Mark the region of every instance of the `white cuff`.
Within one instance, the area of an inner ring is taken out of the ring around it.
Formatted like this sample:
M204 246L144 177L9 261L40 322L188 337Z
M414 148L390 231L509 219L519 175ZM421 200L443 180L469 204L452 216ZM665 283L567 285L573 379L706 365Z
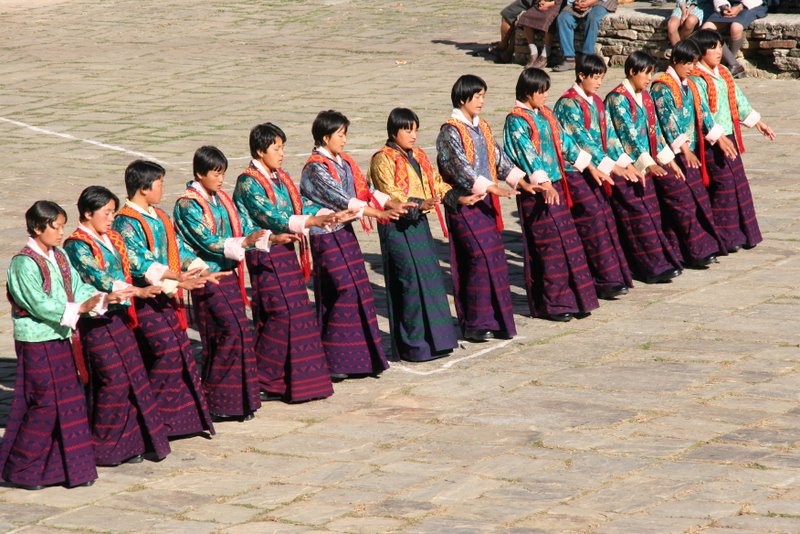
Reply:
M178 289L178 281L170 279L163 279L159 285L162 289L162 292L166 295L170 297L176 293Z
M588 151L580 150L579 154L573 165L579 172L583 172L588 166L591 162L591 155Z
M762 4L762 0L742 0L741 4L746 8L749 9L753 9L758 7Z
M652 158L648 152L643 152L638 159L634 162L634 166L639 172L644 174L647 168L656 164L655 160Z
M226 258L235 261L242 261L245 256L245 248L243 247L243 243L246 238L244 237L239 237L237 238L229 238L225 239L223 253Z
M761 119L761 114L753 110L742 122L746 127L751 128L755 126Z
M471 192L474 194L485 194L487 190L493 183L492 181L482 176L478 176L473 185Z
M89 312L97 315L101 315L105 314L108 310L106 299L107 294L103 294L99 292L96 292L95 295L99 293L103 295L101 298L91 311Z
M547 174L545 170L538 170L529 175L531 183L535 184L539 184L543 183L550 182L550 179Z
M186 270L189 271L196 269L201 269L201 271L208 270L209 268L208 264L198 257L191 261Z
M627 154L623 153L618 157L615 164L622 168L626 168L633 163L633 161Z
M681 152L680 147L689 140L688 135L681 133L673 142L670 146L671 149L674 154Z
M74 330L76 328L78 320L80 316L80 309L81 303L73 302L67 302L64 313L60 321L60 325L67 327Z
M663 165L667 164L674 160L675 156L673 152L668 146L663 149L658 153L656 157L659 162Z
M112 284L112 289L111 287L112 292L120 291L132 286L126 282L118 280L115 280ZM127 299L121 303L129 303L131 299Z
M151 285L160 285L161 282L165 273L169 270L168 266L158 263L154 263L150 265L144 274L145 280Z
M335 213L334 211L327 208L322 208L317 211L315 215L320 216L324 216L329 215Z
M289 219L288 225L290 232L298 234L303 234L307 235L309 233L309 229L306 228L306 223L310 216L311 215L291 215ZM320 212L323 210L321 208Z
M354 211L360 210L363 215L363 208L368 204L360 199L354 197L349 200L347 209Z
M390 196L383 192L378 190L374 190L372 194L376 202L378 203L380 208L383 209L387 202L391 200Z
M603 173L609 175L613 170L615 163L613 160L606 156L602 160L597 166L598 170Z
M705 138L710 144L714 145L724 133L724 128L716 123L713 128L706 134Z
M514 167L505 178L506 183L513 189L516 189L519 182L522 179L526 176L526 173L520 169L516 167Z
M272 232L269 230L267 230L265 235L258 239L254 246L257 249L262 251L269 252L271 244L270 241L270 237L272 236Z

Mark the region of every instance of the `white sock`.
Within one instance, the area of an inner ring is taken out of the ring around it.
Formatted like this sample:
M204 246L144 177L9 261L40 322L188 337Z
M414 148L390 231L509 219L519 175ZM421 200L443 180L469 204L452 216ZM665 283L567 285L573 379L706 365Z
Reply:
M542 57L548 57L551 46L552 45L545 44L543 47L541 54Z
M538 54L538 49L536 45L532 43L528 44L530 52L531 57L536 57Z

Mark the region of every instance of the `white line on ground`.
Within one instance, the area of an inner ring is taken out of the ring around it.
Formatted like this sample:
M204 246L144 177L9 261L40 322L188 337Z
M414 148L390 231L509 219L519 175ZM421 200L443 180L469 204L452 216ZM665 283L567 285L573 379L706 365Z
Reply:
M422 375L430 375L446 371L447 370L454 365L463 361L479 357L497 349L505 347L513 341L522 339L526 336L516 336L514 339L506 340L490 346L476 352L476 353L460 358L452 359L448 359L440 368L427 371L423 371L411 368L399 363L392 363L391 367L395 369L401 370L411 374Z

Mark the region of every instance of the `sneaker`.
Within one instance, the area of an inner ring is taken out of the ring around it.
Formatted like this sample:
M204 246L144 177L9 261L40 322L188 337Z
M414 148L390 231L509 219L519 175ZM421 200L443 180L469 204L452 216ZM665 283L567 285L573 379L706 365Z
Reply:
M548 57L539 55L538 57L528 63L527 68L533 68L544 69L547 65Z
M567 58L559 64L550 69L554 72L564 72L574 70L576 65L574 58Z

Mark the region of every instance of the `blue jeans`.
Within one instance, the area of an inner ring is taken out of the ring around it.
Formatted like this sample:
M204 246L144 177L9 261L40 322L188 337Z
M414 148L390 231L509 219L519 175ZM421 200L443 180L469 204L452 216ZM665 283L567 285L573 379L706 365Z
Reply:
M575 58L574 39L575 29L580 19L576 17L571 13L563 10L557 17L557 23L562 54L566 58ZM584 42L582 50L583 54L593 54L595 51L595 47L600 25L602 20L609 12L606 8L598 4L593 6L585 17Z

